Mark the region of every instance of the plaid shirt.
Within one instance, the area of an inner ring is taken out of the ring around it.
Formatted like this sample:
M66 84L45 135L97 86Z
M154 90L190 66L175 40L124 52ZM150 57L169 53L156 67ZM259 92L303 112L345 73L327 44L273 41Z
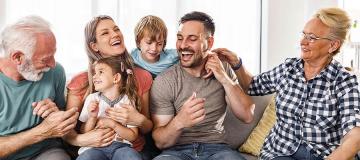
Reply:
M334 60L313 79L306 81L304 74L303 60L296 58L288 59L282 64L272 70L254 77L248 92L251 95L263 95L277 92L276 103L276 108L277 122L266 139L260 155L260 159L271 159L275 157L282 156L291 155L296 152L300 144L305 144L310 152L319 157L326 157L340 145L340 141L345 134L353 128L360 125L359 100L359 96L358 83L355 75L348 73L338 62Z

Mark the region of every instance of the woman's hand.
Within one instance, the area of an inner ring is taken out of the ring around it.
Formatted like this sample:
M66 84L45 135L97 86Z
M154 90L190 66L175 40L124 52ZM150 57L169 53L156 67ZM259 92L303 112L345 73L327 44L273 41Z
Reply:
M83 134L78 134L77 137L81 146L92 147L103 147L107 146L111 144L115 137L115 132L114 130L110 128L105 128L107 129L95 129Z
M216 53L220 60L228 62L233 68L236 64L238 64L240 60L235 53L225 48L218 48L211 51Z
M108 118L99 118L95 128L100 128L104 129L109 128L114 129L116 126L117 122L115 120Z
M141 126L144 121L145 121L146 117L140 113L131 105L126 104L122 104L121 107L117 107L109 108L106 110L106 115L112 119L122 124L137 126Z

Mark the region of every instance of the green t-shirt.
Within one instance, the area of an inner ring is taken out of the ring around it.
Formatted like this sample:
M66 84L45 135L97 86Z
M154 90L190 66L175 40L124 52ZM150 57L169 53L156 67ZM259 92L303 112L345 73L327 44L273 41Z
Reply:
M39 124L44 120L40 117L32 114L33 110L32 103L38 101L48 98L52 100L63 111L65 107L65 103L64 90L66 79L63 67L58 62L55 68L50 70L44 74L42 79L36 82L24 80L18 82L9 78L0 72L0 136L9 136L33 128ZM44 149L61 145L61 141L58 139L48 139L24 148L6 158L7 159L16 159L33 156L44 150Z

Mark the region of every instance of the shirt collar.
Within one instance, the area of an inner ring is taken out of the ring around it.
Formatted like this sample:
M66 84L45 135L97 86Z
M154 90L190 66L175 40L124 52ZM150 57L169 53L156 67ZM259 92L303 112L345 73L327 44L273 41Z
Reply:
M325 79L325 80L329 82L333 82L335 80L337 73L340 69L342 67L341 64L336 61L337 60L332 59L330 63L320 72L321 73L314 78L321 77ZM293 66L289 71L289 73L297 77L305 80L304 75L304 64L303 66L304 61L300 58L294 62Z

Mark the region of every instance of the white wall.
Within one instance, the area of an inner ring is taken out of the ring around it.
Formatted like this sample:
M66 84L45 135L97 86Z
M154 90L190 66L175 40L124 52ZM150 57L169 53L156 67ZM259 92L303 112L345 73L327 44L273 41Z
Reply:
M262 38L262 46L261 59L262 63L261 68L261 72L269 70L283 62L286 58L293 57L297 57L300 53L299 36L298 36L306 22L319 8L334 6L338 6L337 0L263 0L263 11L262 15L263 19Z
M4 27L5 23L5 19L6 15L5 17L6 10L6 7L0 7L0 30ZM6 2L2 0L0 0L0 6L6 6Z

